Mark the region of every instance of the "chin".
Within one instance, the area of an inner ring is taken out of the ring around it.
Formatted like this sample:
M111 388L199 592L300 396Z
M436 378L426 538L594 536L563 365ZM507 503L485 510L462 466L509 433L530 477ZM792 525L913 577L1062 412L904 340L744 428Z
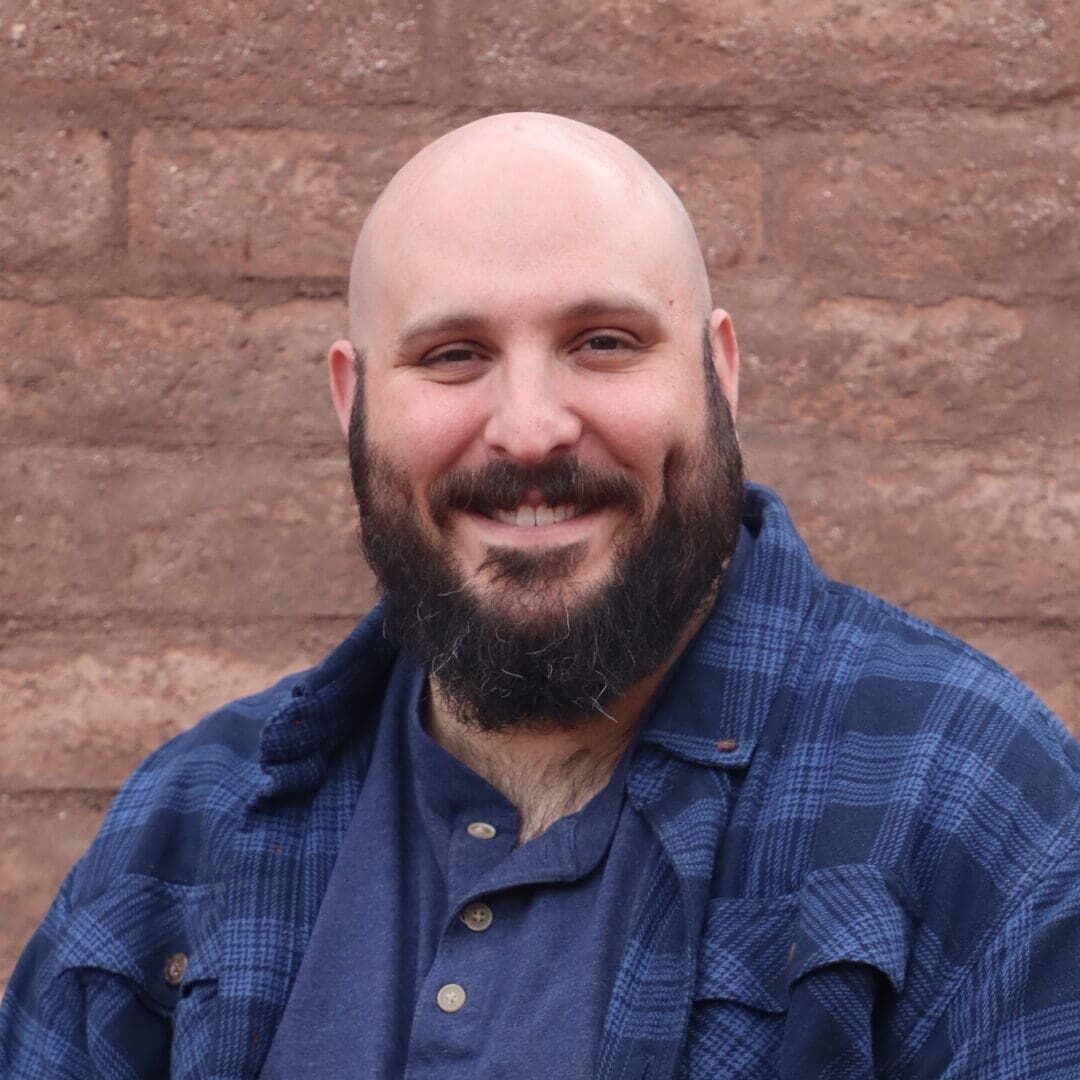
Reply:
M542 582L526 587L503 583L490 585L473 593L478 605L489 615L497 618L516 629L538 631L551 627L557 629L587 605L596 586L576 581Z

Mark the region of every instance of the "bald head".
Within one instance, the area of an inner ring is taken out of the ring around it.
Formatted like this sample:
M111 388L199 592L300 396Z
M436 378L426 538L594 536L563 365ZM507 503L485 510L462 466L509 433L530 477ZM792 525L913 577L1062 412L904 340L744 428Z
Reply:
M545 266L555 269L572 252L579 255L586 246L631 249L653 262L657 280L701 321L709 314L710 300L707 274L693 227L676 193L641 155L611 134L568 118L538 113L510 113L484 118L452 131L421 150L390 181L365 221L356 246L350 282L350 328L353 341L365 348L388 289L428 277L437 288L439 272L453 274L455 262L468 259L491 275L514 275ZM404 264L430 260L429 273Z

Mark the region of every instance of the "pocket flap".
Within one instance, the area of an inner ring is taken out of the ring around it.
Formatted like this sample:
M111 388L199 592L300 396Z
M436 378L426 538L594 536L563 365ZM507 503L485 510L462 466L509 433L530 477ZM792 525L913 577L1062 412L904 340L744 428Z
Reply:
M214 946L216 935L205 932L214 888L208 885L188 886L169 883L141 875L125 874L114 880L106 891L74 911L57 951L61 969L86 968L108 971L128 979L166 1008L174 1004L183 987L193 982L216 977L217 965ZM182 965L173 964L166 978L170 959L182 955Z
M787 1008L788 991L785 973L788 955L793 939L796 908L796 894L775 898L715 898L709 902L701 948L699 952L695 995L697 999L733 1000L768 1012L782 1012Z
M799 892L768 898L713 898L709 903L698 961L695 994L697 1000L731 1000L775 1014L787 1010L792 984L812 971L831 964L852 963L869 965L881 971L898 992L903 986L909 950L912 921L901 898L902 893L878 867L853 864L812 872Z
M797 932L791 961L790 978L792 982L814 969L831 964L847 962L870 965L882 972L897 992L903 988L910 949L912 919L901 888L879 868L869 865L846 865L816 871L809 875L800 899Z

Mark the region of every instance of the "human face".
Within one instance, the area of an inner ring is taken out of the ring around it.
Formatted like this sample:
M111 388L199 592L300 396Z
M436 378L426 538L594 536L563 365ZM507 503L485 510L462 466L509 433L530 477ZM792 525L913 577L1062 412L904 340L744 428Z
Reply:
M468 584L519 617L528 613L510 583L496 581L489 562L492 551L543 552L572 549L576 554L570 588L590 588L610 574L616 544L658 511L667 464L701 443L705 419L701 356L701 309L693 289L645 222L612 221L615 211L587 191L573 204L537 211L545 190L486 191L485 229L478 230L441 205L405 223L414 229L380 256L384 266L365 318L366 386L369 443L405 478L428 539L444 541ZM579 514L577 505L544 505L538 491L526 491L504 519L462 509L439 516L431 498L442 478L500 461L531 469L568 456L590 469L621 476L641 490L641 507L615 502ZM731 399L734 343L723 314L710 326L721 386ZM555 581L545 597L532 597L530 604L561 603L563 591ZM352 395L347 385L338 393L344 423ZM342 383L353 374L346 363Z
M572 727L606 710L604 706L662 667L712 594L736 543L741 509L741 462L732 421L714 375L706 342L707 442L691 470L684 461L666 473L664 498L656 519L616 545L611 575L599 585L564 601L564 610L510 623L495 605L473 594L455 571L451 552L428 541L409 502L407 483L367 441L363 394L356 394L349 434L350 465L363 527L364 549L384 591L385 632L428 669L440 688L442 699L460 720L490 732L535 725ZM534 484L552 506L572 490L583 506L625 499L633 507L638 493L619 479L585 469L572 458L560 458L536 470L496 461L474 474L450 474L435 500L438 518L449 508L487 508L510 504ZM502 582L511 582L526 595L542 595L574 570L574 545L540 552L504 547L488 558Z

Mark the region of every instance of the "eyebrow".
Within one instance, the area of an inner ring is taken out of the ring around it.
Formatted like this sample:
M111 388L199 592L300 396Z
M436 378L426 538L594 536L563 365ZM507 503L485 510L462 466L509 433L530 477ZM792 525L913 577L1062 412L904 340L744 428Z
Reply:
M659 323L661 315L655 306L637 297L625 295L587 297L557 310L553 320L560 322L572 322L595 317L628 317L645 318ZM434 335L450 333L463 333L490 324L490 319L479 311L464 310L437 313L423 316L407 324L397 339L396 346L400 351L417 340Z

